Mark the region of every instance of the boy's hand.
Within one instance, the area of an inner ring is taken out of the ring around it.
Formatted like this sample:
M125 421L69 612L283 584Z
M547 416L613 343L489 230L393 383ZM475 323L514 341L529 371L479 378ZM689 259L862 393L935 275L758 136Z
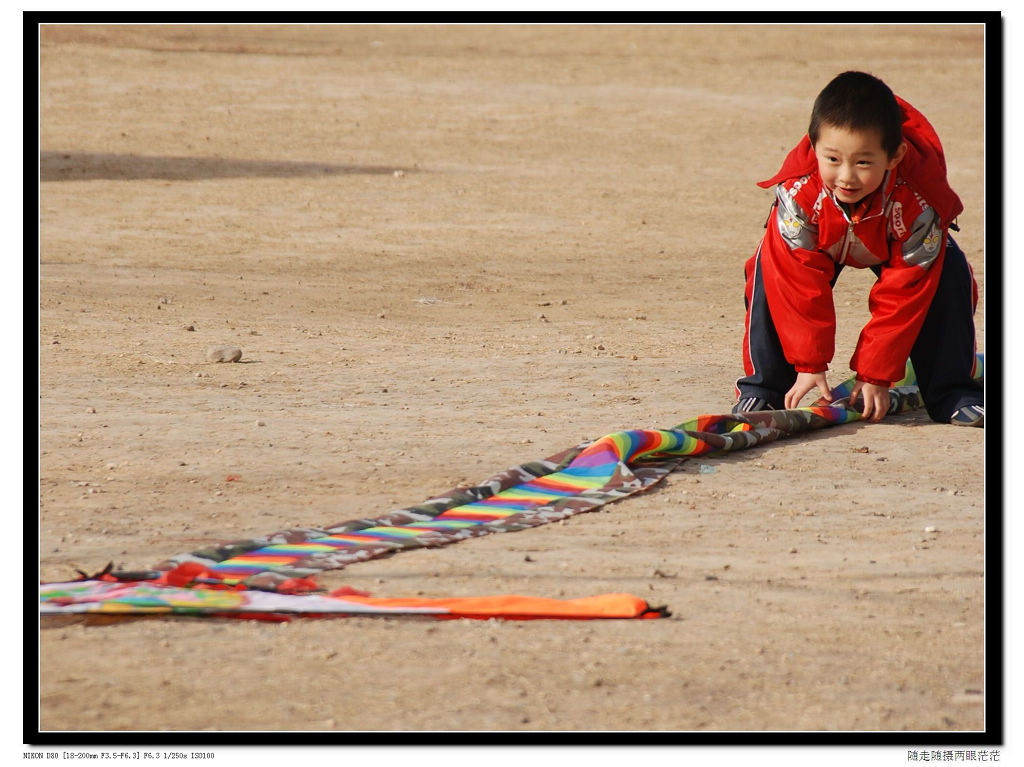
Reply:
M786 409L796 408L804 396L813 389L817 387L828 400L832 401L832 394L824 371L816 373L807 373L801 372L797 373L796 381L792 387L785 395L784 404Z
M863 406L862 416L873 422L878 422L887 414L890 404L889 387L858 381L854 385L849 398L851 404L855 401L859 393L863 398Z

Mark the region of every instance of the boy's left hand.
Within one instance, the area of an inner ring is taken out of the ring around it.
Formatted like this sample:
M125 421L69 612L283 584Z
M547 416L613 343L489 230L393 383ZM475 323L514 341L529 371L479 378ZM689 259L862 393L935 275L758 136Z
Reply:
M799 372L793 385L784 397L784 408L789 409L798 408L801 400L804 396L815 388L819 389L826 400L832 401L832 392L827 382L827 374L823 371L814 373Z
M863 406L862 416L866 419L877 423L887 414L890 404L889 390L887 386L881 386L865 382L857 381L851 391L849 398L851 404L855 401L859 393L863 398Z

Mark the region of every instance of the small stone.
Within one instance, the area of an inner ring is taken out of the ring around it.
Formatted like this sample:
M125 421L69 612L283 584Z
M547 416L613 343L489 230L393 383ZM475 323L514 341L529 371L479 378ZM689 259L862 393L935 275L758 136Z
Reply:
M94 414L98 411L93 407L88 407L85 412L90 414Z
M208 361L215 362L238 362L242 356L242 350L236 346L226 345L216 345L208 348L206 355Z
M262 427L265 426L265 422L261 420L257 420L256 422L256 426L258 427Z
M937 531L937 528L934 526L927 526L924 528L924 532L929 533L933 533Z
M195 332L195 328L194 325L189 325L184 327L185 330L191 332Z

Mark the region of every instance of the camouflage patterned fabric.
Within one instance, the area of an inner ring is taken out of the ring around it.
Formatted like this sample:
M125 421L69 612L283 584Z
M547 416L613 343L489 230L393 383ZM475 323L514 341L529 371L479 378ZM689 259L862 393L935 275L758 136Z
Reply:
M668 429L632 430L614 433L592 442L582 443L548 458L516 466L472 487L459 487L417 505L392 511L379 517L351 520L316 528L293 528L257 538L228 542L165 560L155 567L167 572L184 563L196 563L227 583L240 583L250 588L272 590L288 579L299 578L412 548L440 546L483 535L527 529L582 513L647 489L664 479L682 460L699 455L722 455L814 430L858 421L861 415L842 400L789 410L701 416ZM907 377L890 390L894 413L916 409L923 405L909 365ZM847 398L853 384L852 379L835 388L834 395Z

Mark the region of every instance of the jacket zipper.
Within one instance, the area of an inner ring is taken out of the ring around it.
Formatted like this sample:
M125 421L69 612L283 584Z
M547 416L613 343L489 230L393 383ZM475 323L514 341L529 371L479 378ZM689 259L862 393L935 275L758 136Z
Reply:
M833 196L836 206L840 211L848 224L847 231L845 235L838 263L845 265L851 249L854 229L854 226L863 219L859 216L855 216L852 218ZM892 202L886 198L883 198L883 213L887 218ZM882 184L883 189L888 185L889 179L889 171L887 171ZM868 216L869 219L875 216Z
M845 265L852 245L852 239L854 227L854 223L848 220L848 226L841 251L839 263Z

